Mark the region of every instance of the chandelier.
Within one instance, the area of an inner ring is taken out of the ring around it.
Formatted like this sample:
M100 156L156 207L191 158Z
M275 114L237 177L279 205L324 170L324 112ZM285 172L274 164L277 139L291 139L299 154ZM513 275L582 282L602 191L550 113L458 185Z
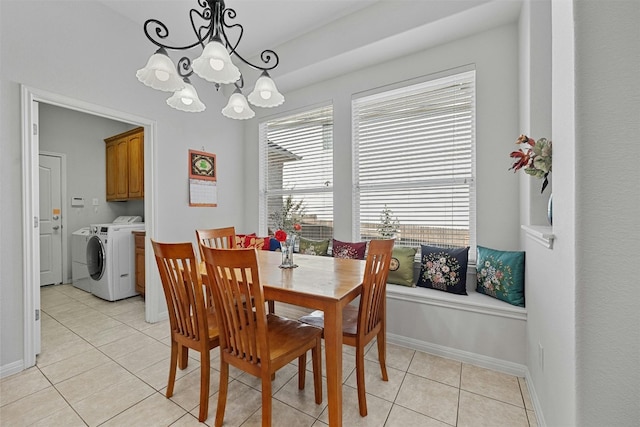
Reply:
M137 71L136 75L139 81L155 89L174 93L166 102L173 108L188 112L203 112L206 107L199 98L190 78L193 73L215 85L217 91L222 84L235 84L235 89L227 104L221 111L224 116L235 119L251 119L255 114L248 103L258 107L268 108L278 106L284 103L284 97L279 91L268 73L279 64L278 54L271 50L263 50L260 56L263 65L252 64L238 53L237 48L244 31L242 25L232 22L236 16L235 9L225 8L225 0L198 0L199 9L191 9L189 15L196 40L191 44L183 46L171 46L162 42L169 36L169 30L164 23L156 19L148 19L144 25L145 36L159 48L149 59L145 67ZM233 55L246 65L261 72L254 89L248 96L248 102L242 92L244 80L240 70L230 59ZM169 56L167 50L186 51L201 45L203 50L199 57L193 60L186 56L181 57L176 66ZM224 29L230 29L238 38L230 38Z

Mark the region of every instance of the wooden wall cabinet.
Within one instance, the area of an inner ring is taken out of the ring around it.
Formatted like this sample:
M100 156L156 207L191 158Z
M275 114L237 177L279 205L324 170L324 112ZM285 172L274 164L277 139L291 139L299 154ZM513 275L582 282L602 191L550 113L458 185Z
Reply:
M134 236L135 258L135 288L136 292L140 293L144 298L145 294L145 231L133 231Z
M144 197L144 129L139 127L118 135L113 136L104 140L106 144L106 201L123 201L133 199L140 199Z

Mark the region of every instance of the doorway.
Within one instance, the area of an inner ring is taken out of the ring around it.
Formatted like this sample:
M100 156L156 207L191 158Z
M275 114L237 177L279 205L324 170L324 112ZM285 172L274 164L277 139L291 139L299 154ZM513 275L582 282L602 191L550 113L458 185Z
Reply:
M145 127L145 162L145 193L144 208L146 235L151 239L156 235L153 214L156 210L155 185L155 169L153 164L156 128L156 122L144 118L28 87L23 85L21 89L22 101L22 161L23 179L22 183L24 196L23 209L24 218L23 229L24 325L24 369L34 366L40 342L40 268L39 197L40 193L39 170L39 129L38 106L39 102ZM158 322L165 313L160 314L162 293L157 275L147 274L147 280L145 306L145 321L152 323ZM145 271L152 271L152 256L145 259Z

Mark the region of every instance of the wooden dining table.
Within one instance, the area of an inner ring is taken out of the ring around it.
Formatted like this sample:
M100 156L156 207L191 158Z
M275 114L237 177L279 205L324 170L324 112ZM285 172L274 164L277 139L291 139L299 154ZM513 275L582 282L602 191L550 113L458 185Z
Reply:
M350 302L360 295L366 261L299 254L295 255L296 268L284 269L279 267L282 255L278 252L256 250L260 274L260 280L263 287L265 300L272 300L324 311L324 334L325 344L327 389L329 416L329 425L335 427L342 426L342 310ZM204 283L208 280L206 269L203 263L201 271Z

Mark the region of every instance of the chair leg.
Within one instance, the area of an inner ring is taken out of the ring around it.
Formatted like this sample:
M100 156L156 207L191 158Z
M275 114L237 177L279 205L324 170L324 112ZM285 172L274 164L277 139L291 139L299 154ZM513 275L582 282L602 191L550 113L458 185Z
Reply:
M321 344L321 340L320 336L317 340L316 345L312 350L312 362L313 368L314 386L314 390L315 400L316 404L322 404L322 369Z
M272 386L271 375L267 373L263 373L262 376L262 427L271 427L272 415Z
M304 354L299 357L298 364L298 376L299 382L298 386L299 390L303 390L305 388L306 366L306 351Z
M385 333L382 329L377 335L378 357L380 364L381 372L383 381L388 381L388 378L386 366L386 340Z
M168 382L166 393L166 397L168 398L172 397L174 388L176 374L176 370L178 362L178 343L172 340L171 343L171 347L170 368Z
M179 344L178 343L179 351L178 365L181 370L185 370L188 365L188 358L189 348L185 346Z
M223 423L227 397L228 391L229 367L228 363L221 360L220 371L220 379L218 397L217 409L215 421L215 427L221 427Z
M367 416L366 390L365 389L364 361L364 348L360 345L356 345L356 366L357 382L357 386L359 409L360 415L363 417Z
M269 300L267 301L268 305L268 310L269 314L275 314L275 301L271 300Z
M201 368L200 366L201 374L200 400L199 421L204 422L208 416L209 391L210 377L210 353L208 348L201 352Z

